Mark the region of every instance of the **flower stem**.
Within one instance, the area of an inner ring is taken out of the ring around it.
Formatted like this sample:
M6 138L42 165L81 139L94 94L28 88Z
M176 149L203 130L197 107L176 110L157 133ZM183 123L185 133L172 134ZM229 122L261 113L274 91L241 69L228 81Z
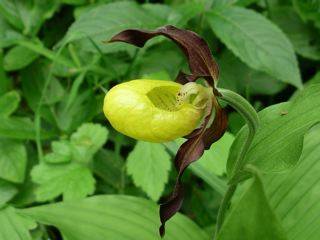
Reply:
M248 132L247 137L245 141L235 162L235 164L229 180L229 186L220 206L217 219L217 224L216 228L215 239L217 238L219 232L224 221L225 215L229 207L233 195L236 190L239 180L238 175L242 172L245 165L245 156L248 151L251 144L259 126L259 118L257 113L255 110L247 100L238 94L232 91L224 89L217 89L223 95L219 98L226 102L238 112L245 120L248 126Z

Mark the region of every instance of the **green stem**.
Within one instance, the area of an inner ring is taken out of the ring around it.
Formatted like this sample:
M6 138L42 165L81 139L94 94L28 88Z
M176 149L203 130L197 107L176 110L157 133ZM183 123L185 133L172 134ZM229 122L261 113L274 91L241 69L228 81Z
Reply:
M245 164L245 156L251 144L259 126L259 118L257 112L247 100L238 94L232 91L224 89L219 89L219 91L222 95L221 99L227 103L237 111L245 120L248 126L248 134L246 139L235 162L235 166L233 171L231 177L230 183L234 182L235 179L238 173L242 171Z
M264 0L266 7L269 17L272 17L272 13L270 4L268 0Z
M39 101L37 107L35 111L35 122L34 120L35 128L35 137L37 150L38 154L39 162L43 162L43 154L41 140L41 108L43 104L47 89L49 85L52 78L53 73L53 69L57 61L56 61L59 57L65 45L62 45L55 55L50 69L44 84Z
M259 118L257 113L255 110L247 100L238 94L232 91L224 89L217 89L223 95L219 98L227 103L237 111L245 120L248 126L248 132L247 137L245 141L235 162L235 165L231 174L231 178L229 182L229 186L220 206L217 219L217 224L216 228L215 239L216 239L224 221L225 215L229 207L233 195L236 190L238 183L238 174L241 173L245 165L245 156L248 151L251 144L259 126Z
M217 219L216 228L214 239L217 239L218 234L222 226L225 216L226 212L229 207L231 200L235 191L236 191L237 185L238 184L232 184L231 186L230 184L223 198L221 204L219 208Z

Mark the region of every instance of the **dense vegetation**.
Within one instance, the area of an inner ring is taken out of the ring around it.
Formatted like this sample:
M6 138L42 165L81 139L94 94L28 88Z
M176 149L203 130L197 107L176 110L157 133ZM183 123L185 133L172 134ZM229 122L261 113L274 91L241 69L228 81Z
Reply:
M189 71L186 59L175 44L162 37L151 39L143 49L119 43L107 44L108 40L115 34L127 28L154 29L168 24L195 31L207 41L220 67L219 87L235 91L247 99L259 113L260 127L245 158L248 168L238 176L241 183L232 199L232 203L222 227L216 239L223 240L317 240L320 233L320 184L319 180L320 162L320 89L319 63L320 59L320 0L178 0L144 1L90 0L0 0L0 240L42 240L46 239L89 240L148 240L159 239L158 230L159 225L158 206L173 189L177 174L171 161L183 139L161 144L137 141L115 131L103 115L102 108L105 92L119 83L138 78L174 80L180 70ZM245 122L237 111L221 102L228 112L229 120L227 133L206 152L199 161L189 167L182 179L186 189L182 211L168 222L165 240L212 240L221 201L228 188L228 181L236 166L235 162L248 132Z

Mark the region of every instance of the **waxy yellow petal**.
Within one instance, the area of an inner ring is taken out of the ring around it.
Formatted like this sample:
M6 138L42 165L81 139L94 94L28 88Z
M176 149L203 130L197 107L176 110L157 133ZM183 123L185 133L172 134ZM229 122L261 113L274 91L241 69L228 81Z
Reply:
M105 96L103 108L105 115L115 129L120 132L135 139L152 142L163 142L170 141L189 134L198 126L203 114L203 110L197 108L191 104L187 103L177 106L176 103L176 96L183 85L170 81L141 79L139 80L134 80L117 85L111 89Z

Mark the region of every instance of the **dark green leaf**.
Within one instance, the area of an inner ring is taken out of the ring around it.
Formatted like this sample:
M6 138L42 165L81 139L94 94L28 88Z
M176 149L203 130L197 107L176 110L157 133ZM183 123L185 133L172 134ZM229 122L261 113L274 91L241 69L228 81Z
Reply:
M220 65L220 79L218 83L218 86L232 90L242 94L251 94L249 95L258 94L265 94L270 95L275 94L282 90L286 85L275 78L265 73L257 71L248 67L230 52L227 51L222 54L221 60L219 61Z
M17 0L2 0L0 3L0 12L7 20L11 24L20 30L22 30L24 34L30 34L32 35L37 33L40 28L42 24L46 19L50 18L58 6L58 1L54 0L23 0L25 1Z
M121 31L128 28L136 28L153 29L170 23L175 24L180 22L188 17L189 18L195 15L198 11L187 16L183 15L181 16L184 12L175 12L169 7L161 5L155 5L149 4L143 7L133 2L116 2L107 4L99 5L81 14L79 18L70 28L65 39L66 42L76 41L80 43L85 50L96 50L88 38L89 37L101 48L103 52L108 52L125 48L117 44L110 45L102 44L103 41L109 40L112 36Z
M278 7L272 10L272 20L281 27L281 28L286 34L291 41L293 45L296 52L304 57L309 58L315 60L320 60L320 40L318 39L319 33L316 29L309 24L304 23L294 11L292 7Z
M40 61L36 61L31 65L23 70L21 74L22 87L24 95L29 105L32 109L36 109L38 103L43 89L44 83L47 77L48 73L50 69L48 62ZM44 104L53 104L59 101L63 98L64 94L64 89L61 84L57 79L53 77L50 82L50 83L46 92L47 93L44 97Z
M212 29L216 34L233 52L237 56L251 67L257 70L265 72L281 81L291 84L299 88L302 86L299 69L292 45L287 38L279 28L263 16L254 11L238 7L227 7L214 10L209 13L207 17L208 20Z
M122 184L123 178L126 176L122 176L125 174L124 169L124 160L122 156L121 155L109 150L101 149L102 150L98 151L94 158L93 165L93 172L101 178L107 183L117 189L121 189L123 182Z
M319 28L320 26L320 1L318 0L293 0L293 5L299 14L305 21L307 20L311 20L315 21Z

